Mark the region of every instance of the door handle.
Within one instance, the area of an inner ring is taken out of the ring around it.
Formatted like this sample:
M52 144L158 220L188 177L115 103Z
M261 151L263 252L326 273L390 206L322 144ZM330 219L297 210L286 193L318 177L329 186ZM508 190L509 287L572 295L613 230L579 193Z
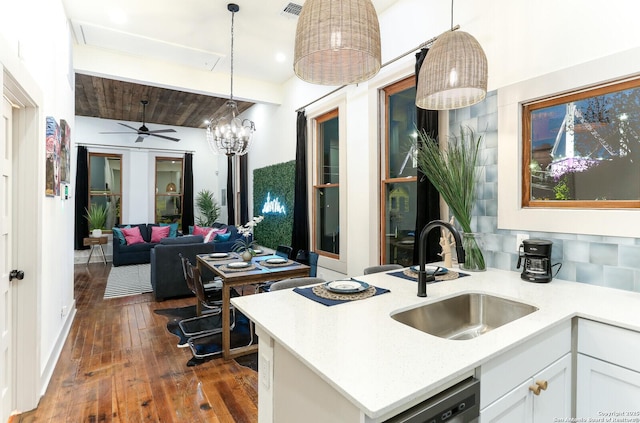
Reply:
M11 281L14 279L22 280L24 277L24 271L15 269L14 269L10 271L9 276L9 281Z

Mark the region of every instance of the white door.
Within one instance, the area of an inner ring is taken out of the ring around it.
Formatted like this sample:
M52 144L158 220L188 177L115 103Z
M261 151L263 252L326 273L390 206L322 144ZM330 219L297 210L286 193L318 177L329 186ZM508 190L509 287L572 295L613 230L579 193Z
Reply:
M0 123L0 421L7 421L13 407L13 376L12 313L12 291L9 276L12 269L12 247L10 230L12 223L11 216L12 204L11 200L12 148L11 124L12 120L12 106L3 96L2 101L2 119Z

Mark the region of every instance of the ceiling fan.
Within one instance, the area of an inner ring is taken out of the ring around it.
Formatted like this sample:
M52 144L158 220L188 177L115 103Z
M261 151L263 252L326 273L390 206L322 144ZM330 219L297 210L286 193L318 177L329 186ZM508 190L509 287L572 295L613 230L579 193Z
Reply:
M150 131L147 127L145 123L145 118L146 106L149 102L146 100L140 100L143 107L143 111L142 126L136 129L136 128L126 124L118 122L121 125L131 129L137 133L138 137L135 142L142 142L145 138L149 136L153 136L173 141L180 141L180 139L175 138L159 134L161 133L176 132L174 129L164 129L154 130ZM131 132L100 132L103 134L126 134Z

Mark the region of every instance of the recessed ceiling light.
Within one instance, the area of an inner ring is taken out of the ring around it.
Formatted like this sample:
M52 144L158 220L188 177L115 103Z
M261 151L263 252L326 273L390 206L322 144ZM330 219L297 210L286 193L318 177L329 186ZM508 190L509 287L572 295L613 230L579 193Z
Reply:
M277 53L276 56L276 61L281 63L286 61L286 55L283 53Z
M128 19L126 14L123 10L119 9L114 9L109 12L109 17L112 22L120 25L126 23Z

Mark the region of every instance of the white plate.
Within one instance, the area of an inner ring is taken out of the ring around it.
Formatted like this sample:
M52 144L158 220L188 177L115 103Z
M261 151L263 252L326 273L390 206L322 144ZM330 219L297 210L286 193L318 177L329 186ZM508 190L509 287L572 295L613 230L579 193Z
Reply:
M253 250L255 254L262 254L263 250L259 249L255 249Z
M242 268L249 267L250 265L249 263L245 262L233 262L226 265L230 268Z
M443 275L449 272L447 268L430 265L426 265L425 267L425 271L429 274L434 274L434 271L436 276ZM411 266L411 270L415 272L419 272L419 265L414 265L416 266Z
M211 253L210 256L212 258L222 258L227 257L230 255L227 253Z
M325 288L330 291L338 293L354 293L363 291L369 288L368 284L364 282L348 279L346 280L337 280L328 282L324 284Z
M272 259L267 259L266 262L270 264L282 264L287 262L287 259L281 258L270 258Z

